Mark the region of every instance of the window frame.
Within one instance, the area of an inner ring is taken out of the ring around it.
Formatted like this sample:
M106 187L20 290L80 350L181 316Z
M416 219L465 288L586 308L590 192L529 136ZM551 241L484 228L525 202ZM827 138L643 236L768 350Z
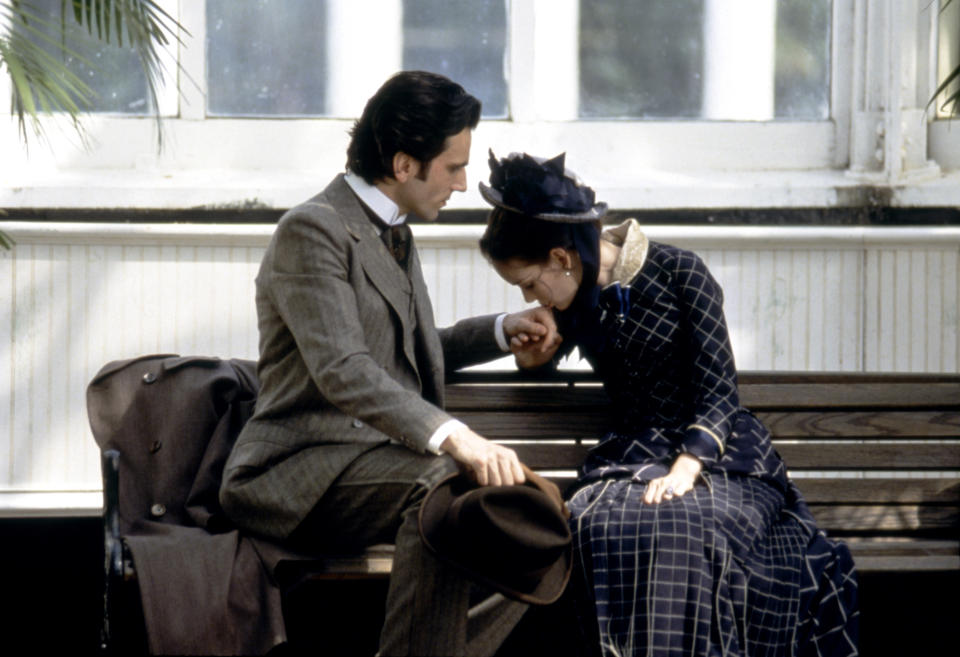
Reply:
M557 115L543 90L553 85L557 57L576 57L577 49L548 36L556 33L548 21L577 5L578 0L534 0L508 2L508 78L509 119L484 119L474 134L467 193L452 198L451 209L485 208L474 185L486 177L487 148L501 154L517 149L550 156L564 150L570 163L614 208L831 207L857 202L862 187L890 186L909 196L911 204L960 203L960 192L950 192L941 171L960 168L960 128L955 120L922 119L923 151L934 163L926 172L890 172L872 162L876 116L863 107L864 88L876 83L882 58L867 59L872 47L896 29L895 8L900 0L834 0L832 7L830 113L828 120L755 122L718 121L570 120ZM0 150L15 153L0 169L0 207L91 207L194 208L231 207L286 208L312 194L343 168L351 118L207 118L205 105L206 59L204 49L189 46L206 42L206 6L195 0L163 0L188 33L161 91L165 149L156 152L156 122L146 117L93 115L83 119L92 142L87 150L80 149L67 126L48 133L48 144L22 145L13 120L0 130ZM911 92L919 99L933 90L937 20L930 18L913 33L920 61ZM382 81L393 69L375 65L362 71L366 79ZM372 91L360 88L345 106L361 104ZM909 0L901 4L919 8L928 0ZM899 122L900 115L886 118L888 128ZM5 78L0 78L0 93L7 91Z

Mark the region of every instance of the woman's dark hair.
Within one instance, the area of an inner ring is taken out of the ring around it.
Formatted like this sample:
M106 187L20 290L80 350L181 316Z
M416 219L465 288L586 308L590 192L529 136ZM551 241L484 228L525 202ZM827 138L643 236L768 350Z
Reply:
M558 247L566 249L576 249L571 227L576 224L569 224L535 218L496 206L490 213L486 229L479 242L479 246L485 257L494 262L504 262L516 258L532 263L542 263L548 260L551 249Z
M481 102L468 93L458 84L441 75L422 71L402 71L388 79L367 103L362 115L354 124L347 153L347 167L370 184L393 175L393 157L398 152L404 152L426 165L444 150L447 138L456 135L466 128L474 129L480 120Z

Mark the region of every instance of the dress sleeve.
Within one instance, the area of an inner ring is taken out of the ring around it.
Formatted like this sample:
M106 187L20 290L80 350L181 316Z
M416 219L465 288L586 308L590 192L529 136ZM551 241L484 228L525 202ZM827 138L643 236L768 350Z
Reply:
M686 328L685 333L693 359L691 366L691 385L693 389L693 416L686 430L681 450L697 457L707 466L715 464L724 451L739 404L735 363L722 306L723 302L722 290L701 259L693 253L683 252L678 256L674 273L678 288L678 296Z

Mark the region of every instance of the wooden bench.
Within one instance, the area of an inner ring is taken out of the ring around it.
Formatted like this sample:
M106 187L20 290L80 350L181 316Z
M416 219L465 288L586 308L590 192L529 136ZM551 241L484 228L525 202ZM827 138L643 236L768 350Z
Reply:
M771 429L775 443L822 529L850 544L859 572L960 571L960 375L830 373L744 372L740 374L741 401ZM550 378L533 378L515 373L467 372L452 376L447 385L447 409L481 434L514 447L524 462L554 479L562 488L574 480L574 471L597 436L608 406L604 392L590 372L566 372ZM318 581L387 578L392 564L390 546L377 546L366 554L290 564L284 579L300 584ZM106 545L111 558L106 559L107 595L117 595L116 589L135 580L135 568L115 530L116 488L115 455L104 455Z

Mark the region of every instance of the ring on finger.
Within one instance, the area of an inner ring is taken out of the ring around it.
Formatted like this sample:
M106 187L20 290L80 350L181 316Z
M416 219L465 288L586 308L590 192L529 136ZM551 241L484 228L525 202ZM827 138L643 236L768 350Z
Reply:
M674 487L671 485L666 488L665 494L670 496L674 495Z

